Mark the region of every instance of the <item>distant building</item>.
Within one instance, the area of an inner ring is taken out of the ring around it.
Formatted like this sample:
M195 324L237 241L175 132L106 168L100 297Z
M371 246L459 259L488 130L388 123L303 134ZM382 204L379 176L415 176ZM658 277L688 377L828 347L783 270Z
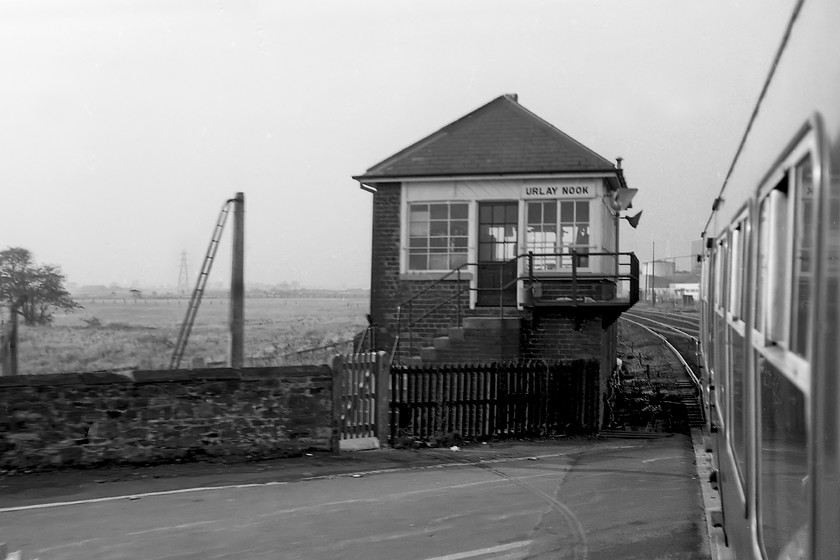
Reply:
M638 262L632 253L618 254L618 218L611 206L619 190L627 188L622 169L521 106L516 95L503 95L377 164L355 178L373 197L373 227L370 319L376 327L376 346L393 354L395 360L412 363L594 358L601 364L602 388L615 363L617 344L616 318L638 299Z

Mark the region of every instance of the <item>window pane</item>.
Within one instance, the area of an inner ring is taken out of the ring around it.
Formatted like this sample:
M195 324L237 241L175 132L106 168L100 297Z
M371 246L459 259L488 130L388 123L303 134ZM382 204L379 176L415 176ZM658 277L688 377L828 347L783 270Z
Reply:
M428 262L426 254L411 254L409 258L409 270L428 270Z
M444 237L448 235L448 222L444 221L431 221L429 225L430 229L430 235L433 236L444 236Z
M809 513L808 474L808 440L806 414L807 406L806 396L780 371L758 354L757 359L760 377L761 418L759 511L761 515L761 536L768 558L778 558L783 550L803 531L807 533Z
M570 223L574 222L574 202L560 202L561 210L561 222L566 223Z
M809 321L812 304L812 270L811 257L813 249L813 235L815 226L814 211L814 197L813 173L810 155L796 166L796 214L794 259L794 284L793 288L795 301L792 307L792 324L791 349L802 356L806 356L810 337L810 326Z
M561 232L561 241L562 245L567 246L574 244L574 226L564 226L560 228Z
M448 239L444 237L434 237L429 239L429 248L446 248L448 245Z
M577 222L589 222L589 201L580 201L576 203L576 215L575 217Z
M468 205L465 203L454 203L450 205L450 218L453 219L457 219L468 220Z
M500 205L492 206L493 211L492 222L495 224L500 224L504 223L505 219L505 206Z
M430 218L434 220L435 219L448 219L448 204L430 204Z
M448 256L445 254L430 254L429 259L429 270L449 270L448 261Z
M429 215L428 204L412 204L410 210L411 220L429 220Z
M552 201L544 203L544 208L543 223L548 224L556 224L557 220L557 202Z
M480 217L480 221L483 223L490 223L492 216L492 206L480 205L479 207Z
M579 249L584 248L588 248L589 240L589 230L588 226L577 226L576 244Z
M769 222L770 208L769 199L765 198L761 203L758 228L759 228L758 251L758 267L756 288L755 309L754 317L755 329L761 332L765 331L765 326L764 322L766 305L765 298L769 274L769 243L770 237L769 230L770 226Z
M425 249L428 245L428 239L425 237L411 237L409 240L409 247L414 248Z
M732 369L731 373L732 423L732 429L733 445L742 483L746 474L746 456L747 442L746 423L747 413L746 400L747 396L745 375L747 375L746 364L745 339L734 329L730 328L731 354Z
M508 223L518 223L518 204L506 206L506 212L505 221Z
M414 222L414 221L410 223L410 236L414 237L417 236L427 236L429 232L429 222Z
M770 270L768 278L768 291L767 295L772 305L768 305L767 314L768 323L767 327L768 337L775 341L786 341L787 327L785 320L788 308L788 295L786 291L786 282L788 278L788 264L789 258L787 242L789 232L788 221L788 191L777 188L770 193Z
M462 265L467 263L467 257L466 253L455 253L450 256L449 268L452 269L456 268Z
M468 239L465 237L455 237L451 239L451 248L456 251L462 252L466 252Z
M531 202L527 204L527 220L529 224L533 224L542 223L542 214L543 204Z
M468 221L453 221L450 225L450 235L456 236L467 236L468 232Z

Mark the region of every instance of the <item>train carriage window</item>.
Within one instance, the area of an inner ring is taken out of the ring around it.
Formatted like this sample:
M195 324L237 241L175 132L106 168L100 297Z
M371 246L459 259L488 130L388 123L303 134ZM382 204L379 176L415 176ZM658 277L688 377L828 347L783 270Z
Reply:
M731 264L730 271L731 277L730 284L728 309L732 315L733 320L739 320L742 316L741 306L742 298L742 286L744 274L743 249L743 224L741 223L732 231L731 238Z
M808 523L810 507L810 490L808 486L808 462L807 397L802 388L795 385L784 373L758 352L755 359L759 374L761 411L760 416L760 504L762 541L768 558L778 558L785 545L796 537Z
M765 333L766 340L770 343L781 343L786 345L788 300L787 296L789 219L788 218L788 181L786 175L761 203L759 219L759 243L756 312L755 329Z
M722 312L713 314L715 332L718 333L717 346L714 357L715 361L715 371L718 377L716 396L719 410L723 422L727 423L728 405L728 389L730 381L728 366L728 336L727 321L725 313L727 305L729 258L728 250L729 244L729 238L727 234L718 241L716 260L716 308Z
M732 232L730 310L734 324L729 327L729 358L731 367L730 380L731 394L730 429L733 449L742 486L745 484L747 468L747 449L746 404L747 394L746 390L747 362L746 341L743 324L743 303L746 298L744 293L747 270L747 220L741 220Z
M795 214L793 276L791 323L791 350L801 356L806 356L811 338L809 323L812 299L813 270L812 253L814 245L814 235L815 223L813 198L814 194L813 173L811 158L807 156L801 160L794 170L795 192Z

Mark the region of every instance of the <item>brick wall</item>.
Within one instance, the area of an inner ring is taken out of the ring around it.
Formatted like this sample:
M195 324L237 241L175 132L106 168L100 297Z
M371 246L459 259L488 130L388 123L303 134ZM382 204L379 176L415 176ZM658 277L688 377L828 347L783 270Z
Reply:
M529 320L523 321L521 337L522 357L526 359L564 360L583 359L597 360L600 365L600 388L602 396L615 363L617 348L617 327L614 321L606 321L598 315L583 316L577 324L573 312L565 312L555 309L536 308ZM602 420L603 405L599 413Z
M326 365L276 368L216 369L189 371L138 371L129 376L114 374L70 374L0 377L0 470L87 466L118 463L149 463L217 457L266 458L295 455L306 449L330 449L332 444L332 372Z
M377 344L380 348L389 348L394 335L394 327L396 306L401 302L399 277L400 217L401 183L377 184L377 192L373 194L372 231L371 302L371 314L374 322L378 325Z

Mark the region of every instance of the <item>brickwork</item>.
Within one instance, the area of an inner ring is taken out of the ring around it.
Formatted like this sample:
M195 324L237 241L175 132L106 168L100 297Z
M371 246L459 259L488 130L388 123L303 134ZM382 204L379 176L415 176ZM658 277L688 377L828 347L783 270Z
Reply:
M382 349L389 348L394 335L396 306L402 301L399 278L400 217L401 187L400 183L385 183L377 185L377 192L373 194L371 289L371 317L378 326L377 344Z
M457 363L472 362L470 363L517 361L520 357L520 327L518 321L512 324L508 323L494 328L463 328L463 340L451 340L448 348L436 351L434 359L429 361L437 363Z
M149 463L217 457L265 458L295 455L306 449L330 449L332 444L332 372L326 365L275 368L217 369L189 371L137 371L131 376L112 374L70 374L0 377L0 470L49 468L124 463Z

